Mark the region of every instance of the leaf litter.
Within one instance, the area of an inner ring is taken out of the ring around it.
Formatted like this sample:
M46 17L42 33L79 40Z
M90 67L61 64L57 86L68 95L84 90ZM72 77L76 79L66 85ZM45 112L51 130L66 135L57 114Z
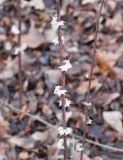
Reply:
M98 8L98 0L91 1L89 0L63 1L61 9L62 18L61 23L63 37L65 37L64 50L65 48L65 59L69 59L72 64L72 69L70 65L65 68L63 63L60 67L60 59L58 55L58 46L52 43L57 34L51 23L50 24L55 6L54 1L22 1L23 18L22 29L22 43L26 44L27 47L22 47L22 63L23 93L23 104L22 108L19 107L18 88L18 50L14 55L16 47L18 30L14 28L15 34L13 37L11 27L17 24L17 20L16 7L17 3L13 0L9 2L2 0L0 3L3 7L0 7L1 18L0 29L0 81L2 85L0 87L0 99L6 102L6 101L16 109L20 108L22 113L18 114L8 109L4 105L0 104L0 129L1 139L5 152L0 153L0 159L7 159L11 158L12 160L21 159L46 159L47 157L52 160L64 156L56 146L56 141L58 141L58 136L54 130L49 130L46 125L35 120L31 120L25 115L31 113L57 126L61 126L62 118L61 107L59 107L59 101L53 93L55 84L56 86L61 80L61 73L59 69L63 71L69 71L66 75L66 90L59 89L55 92L59 95L66 93L67 99L72 101L72 103L66 106L67 111L66 115L67 127L72 127L74 133L82 136L83 132L83 126L85 119L85 107L88 107L84 104L87 92L89 77L85 76L90 74L90 68L93 48L93 44L95 28L95 19ZM123 101L122 91L123 87L122 83L123 79L123 67L122 63L123 51L122 45L123 41L122 34L122 1L108 0L110 1L105 1L105 7L103 11L100 23L99 34L97 44L98 52L97 50L95 65L92 79L90 103L92 101L89 114L90 118L88 122L87 131L87 136L97 141L119 146L123 139L121 135L123 131L122 109ZM107 151L94 146L88 143L84 157L85 160L90 160L117 159L117 153L107 154ZM79 152L74 151L72 159L79 159ZM122 160L123 158L122 154L119 154ZM69 96L66 91L70 92Z

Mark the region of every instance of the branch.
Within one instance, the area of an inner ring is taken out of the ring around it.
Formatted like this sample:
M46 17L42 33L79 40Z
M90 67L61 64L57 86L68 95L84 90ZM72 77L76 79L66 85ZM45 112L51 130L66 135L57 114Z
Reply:
M89 102L90 98L90 94L91 86L93 71L95 62L96 51L97 47L97 40L99 29L99 23L102 9L104 4L104 0L101 0L101 4L97 18L96 25L96 29L94 39L93 53L92 57L92 61L90 73L89 79L88 88L86 99L86 100L84 101ZM88 112L88 106L86 106L85 111L85 122L84 126L83 141L83 149L85 145L85 142L87 130L87 126L88 116L89 112L88 114L89 110ZM81 152L81 155L80 160L84 159L82 158L83 156L83 152Z
M21 108L22 106L22 89L23 91L22 87L23 89L22 82L22 72L21 74L22 70L22 66L21 57L21 53L19 50L18 56L18 60L19 74L19 103ZM17 44L18 42L18 47L22 46L21 45L21 38L22 34L21 27L22 20L21 11L21 0L18 0L17 5L18 3L17 10L18 23L18 27L20 32L18 35L18 41Z
M110 151L119 152L123 153L123 149L117 148L118 147L113 147L108 145L102 144L98 142L96 142L90 139L86 138L85 139L86 142L102 148L110 150ZM33 115L29 113L25 113L25 115L29 117L33 120L35 121L36 120L46 125L48 125L46 126L55 130L57 130L58 126L55 126L51 124L48 122L47 122L41 118L40 118L37 116ZM4 107L6 106L7 107L11 110L17 113L21 113L23 112L19 109L16 109L11 105L7 103L0 99L0 104L6 105ZM82 137L75 134L74 137L81 140L84 139Z

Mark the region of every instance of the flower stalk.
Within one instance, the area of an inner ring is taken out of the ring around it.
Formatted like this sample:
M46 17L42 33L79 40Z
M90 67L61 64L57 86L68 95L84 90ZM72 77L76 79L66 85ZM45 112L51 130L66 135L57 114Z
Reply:
M102 9L104 4L104 0L101 0L101 3L99 11L97 16L96 25L96 29L94 37L93 51L92 60L90 73L89 78L88 88L86 98L85 102L86 101L88 103L90 103L90 95L91 85L93 72L95 61L96 52L97 48L97 39L99 31L99 25ZM82 141L83 145L83 149L85 147L85 143L87 130L88 117L89 111L88 111L89 109L86 105L85 112L85 122L84 126L83 139L83 143ZM84 159L83 158L83 151L81 151L80 160Z
M21 55L21 51L19 51L18 56L18 61L19 75L18 74L19 78L19 104L21 108L22 106L22 66ZM19 44L17 44L19 48L21 45L21 38L22 34L21 29L22 18L21 11L21 0L18 0L17 5L17 10L18 24L19 33L18 36L18 42L17 43Z
M59 25L57 31L59 45L59 49L60 55L59 54L61 62L62 63L64 59L63 54L63 45L61 31L61 25ZM61 102L62 112L63 126L64 130L66 127L66 115L65 100L65 96L63 93L61 96ZM65 132L63 136L64 144L64 160L67 160L67 138ZM57 19L58 23L59 22L61 21L60 12L60 0L56 0L57 17ZM61 83L62 89L66 88L65 87L65 73L64 71L62 72Z

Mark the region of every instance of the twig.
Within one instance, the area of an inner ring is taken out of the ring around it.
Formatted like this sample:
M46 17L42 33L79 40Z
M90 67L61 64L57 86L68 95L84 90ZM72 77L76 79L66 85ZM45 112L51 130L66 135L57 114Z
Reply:
M122 149L115 147L110 146L103 144L102 144L98 142L96 142L90 139L86 138L85 139L86 142L102 148L110 150L110 151L119 152L123 153L123 149ZM53 128L51 129L55 130L59 127L57 126L55 126L51 124L48 122L47 122L40 117L33 115L29 113L25 113L25 115L29 117L33 120L36 120L46 125L48 126L46 127ZM17 113L21 113L22 111L19 109L14 108L13 106L7 103L0 99L0 104L6 105L4 107L6 106L7 107L11 110ZM75 138L82 140L84 138L80 137L82 136L74 135L74 139Z
M22 66L21 57L21 53L19 50L18 56L18 60L19 74L19 102L21 108L22 106L22 72L21 74L22 70ZM18 16L18 26L20 34L19 32L18 36L18 45L20 48L21 44L21 38L22 34L21 29L22 18L21 11L21 0L18 0L17 2L18 6L17 10L18 8L17 18Z
M101 0L101 4L97 18L96 25L96 29L94 39L93 53L92 57L92 61L90 73L89 79L88 88L86 99L86 100L84 101L89 102L90 96L91 85L93 72L95 61L96 51L97 47L96 49L97 45L96 47L97 43L97 38L99 30L99 23L102 9L104 4L104 0ZM85 111L85 122L84 126L83 141L83 149L85 145L86 134L87 132L87 128L88 114L89 110L88 112L88 106L86 106ZM83 151L82 150L80 160L82 160Z
M63 46L62 39L61 30L61 26L59 26L57 32L58 36L59 48L61 63L62 63L64 59L63 54ZM66 128L66 116L65 101L65 95L62 95L61 98L62 106L62 110L63 124L63 128ZM57 15L57 21L59 22L61 20L60 11L60 1L58 0L56 0ZM64 160L67 160L67 140L65 132L64 135ZM61 81L61 85L64 90L65 87L65 74L66 73L62 72Z

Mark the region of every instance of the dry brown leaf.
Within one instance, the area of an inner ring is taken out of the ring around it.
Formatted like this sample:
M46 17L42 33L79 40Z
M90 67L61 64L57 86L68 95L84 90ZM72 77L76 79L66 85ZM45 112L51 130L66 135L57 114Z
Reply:
M100 71L104 76L108 76L109 74L113 76L114 77L116 77L116 73L115 72L109 63L104 57L103 54L102 54L98 52L96 54L96 61L98 68L99 66Z
M30 22L33 24L31 24L31 28L29 30L28 34L22 34L21 38L21 42L23 43L27 43L25 44L30 48L36 48L43 43L47 42L46 41L45 37L43 36L42 35L40 32L35 29L35 25L34 22ZM0 41L5 42L6 40L6 39L11 41L17 43L17 37L12 37L10 36L6 37L6 35L0 35Z
M112 30L118 31L122 31L123 26L122 15L120 12L117 12L114 16L113 18L108 18L106 21L106 27L110 28Z
M43 113L47 118L51 118L52 114L52 111L48 105L44 103L44 104L41 105L41 108Z
M36 30L34 26L34 24L32 21L31 27L28 34L26 35L22 35L21 41L23 42L21 43L26 43L28 47L33 48L37 48L38 46L46 41L39 31Z
M97 156L92 159L94 160L103 160L103 158L99 156Z
M57 70L51 69L47 70L44 72L46 78L50 83L57 84L60 79L61 75L61 74L60 70L55 69Z
M122 113L118 111L104 111L102 115L104 120L109 126L115 130L120 133L123 133L123 129L122 118Z
M6 135L9 129L7 126L1 125L0 126L0 136L5 135Z
M22 138L18 136L10 136L10 139L9 137L8 142L12 145L21 147L25 149L30 149L34 148L35 142L35 140L34 139L30 137L26 137Z
M24 151L20 153L19 154L19 159L23 160L27 160L29 157L29 156L28 152Z
M108 62L111 67L115 65L117 61L122 55L123 54L119 52L119 53L108 52L104 51L101 53L101 51L97 51L97 53L101 54L106 61L108 61Z
M113 100L117 99L120 95L120 93L112 93L110 94L109 94L106 101L105 100L105 105L106 105L110 104Z
M47 130L43 132L40 132L38 131L32 134L31 137L32 138L36 141L44 142L48 139L49 133L49 131Z
M30 6L35 8L36 9L43 10L45 8L43 0L38 0L34 1L36 0L31 0L29 3Z
M84 81L80 82L80 84L78 88L76 90L78 94L85 94L87 92L88 88L88 81ZM99 84L98 80L96 79L95 79L91 81L91 89L92 89L96 88Z
M121 80L122 82L123 80L123 69L121 68L115 67L114 69L117 74L117 79Z
M120 94L116 92L117 93L105 93L99 92L101 93L98 93L94 100L96 102L94 103L101 106L105 106L110 104L113 100L117 99L120 95Z

